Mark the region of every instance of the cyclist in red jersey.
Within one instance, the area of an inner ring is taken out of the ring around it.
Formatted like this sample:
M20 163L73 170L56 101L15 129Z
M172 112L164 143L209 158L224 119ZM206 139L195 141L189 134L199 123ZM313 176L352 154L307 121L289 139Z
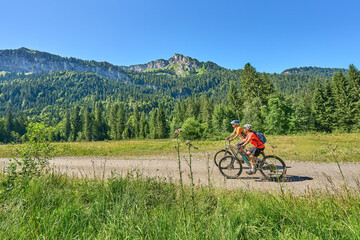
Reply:
M245 139L239 143L243 146L245 146L250 143L254 146L249 150L247 152L251 161L251 165L252 165L251 169L248 171L246 172L250 175L254 174L255 172L255 157L259 156L261 152L263 152L265 148L265 146L263 142L257 137L255 133L251 130L252 126L249 124L245 124L243 127L243 128L247 135Z

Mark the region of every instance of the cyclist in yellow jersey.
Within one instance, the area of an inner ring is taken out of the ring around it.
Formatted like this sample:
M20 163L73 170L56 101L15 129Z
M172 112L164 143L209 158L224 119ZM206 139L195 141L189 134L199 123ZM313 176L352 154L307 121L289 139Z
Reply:
M246 138L246 133L244 129L239 125L239 120L233 120L231 123L234 128L234 130L232 134L228 137L226 138L229 139L231 141L232 141L238 137L242 140ZM237 147L239 148L240 144L241 141L237 143L236 146ZM232 138L231 138L234 134L235 136Z

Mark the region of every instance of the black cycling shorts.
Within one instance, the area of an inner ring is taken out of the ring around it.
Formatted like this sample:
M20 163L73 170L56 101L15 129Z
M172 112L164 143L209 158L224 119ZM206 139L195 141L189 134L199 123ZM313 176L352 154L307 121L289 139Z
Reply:
M252 154L250 155L257 157L258 156L264 151L265 147L261 149L260 149L253 147L248 151Z

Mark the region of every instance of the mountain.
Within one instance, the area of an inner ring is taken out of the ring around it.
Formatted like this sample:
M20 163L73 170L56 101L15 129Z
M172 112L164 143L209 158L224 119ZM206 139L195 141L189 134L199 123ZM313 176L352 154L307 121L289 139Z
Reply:
M47 73L57 71L90 72L102 77L114 80L118 80L127 81L126 74L123 68L104 62L86 61L74 58L66 58L44 52L36 51L24 48L13 50L4 50L0 51L0 71L5 71L15 73Z
M177 75L181 76L183 75L185 71L194 71L201 68L203 64L198 61L198 60L183 56L183 55L175 53L173 57L172 57L168 60L161 59L154 61L152 61L146 64L132 65L128 67L121 67L127 70L141 72L154 69L170 69L174 68L177 70L176 73Z
M44 52L36 51L25 48L11 50L0 50L0 117L4 116L9 109L14 113L25 112L30 115L37 115L45 110L70 107L76 105L87 105L96 100L104 101L141 102L151 106L156 106L162 98L164 102L172 102L192 96L206 95L211 98L213 102L224 102L228 97L230 82L236 83L238 89L241 89L240 82L242 70L231 70L223 68L212 62L201 62L192 58L177 54L167 60L161 59L144 64L125 66L118 66L105 62L88 61L74 58L67 58ZM269 77L278 92L288 95L293 95L307 89L308 85L314 83L318 80L323 81L329 76L340 70L347 74L347 69L331 68L304 67L288 69L281 74L262 74L265 78ZM152 108L146 108L148 112Z
M176 54L168 60L161 59L144 64L125 66L118 66L105 62L88 61L74 58L68 58L62 57L48 53L32 50L25 48L21 48L13 50L0 50L0 71L4 71L14 73L46 73L58 71L89 72L108 79L117 80L128 82L129 80L127 75L128 71L142 72L155 69L161 69L177 76L185 76L187 72L194 71L201 68L203 64L197 60L180 54Z
M336 73L340 71L341 71L346 74L347 74L348 70L343 68L330 68L310 67L301 67L299 68L292 68L284 70L281 74L282 75L298 74L307 75L315 75L325 77L331 77Z
M125 102L131 99L135 101L145 102L149 105L157 104L159 99L164 98L169 102L173 99L204 93L220 99L227 94L229 80L235 81L239 79L239 71L226 70L211 62L201 62L192 58L177 54L167 60L161 59L144 64L125 66L118 66L105 62L87 61L79 59L62 57L44 52L36 51L25 48L0 51L0 117L10 110L14 113L25 112L29 115L37 115L41 112L77 104L83 105L90 104L94 99L106 101L112 99Z

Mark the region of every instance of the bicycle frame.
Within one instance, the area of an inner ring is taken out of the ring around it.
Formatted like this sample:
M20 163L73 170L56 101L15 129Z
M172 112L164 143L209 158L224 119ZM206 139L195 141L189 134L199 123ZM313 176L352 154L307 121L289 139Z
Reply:
M227 145L226 143L226 151L225 155L229 150L230 148L230 153L231 151L233 155L236 156L238 152L239 151L234 148L236 147L234 147L230 144L230 140Z
M249 166L251 166L251 164L246 153L246 150L244 148L240 148L240 149L234 147L230 144L230 140L229 139L227 145L226 143L226 148L227 152L226 151L225 156L226 154L228 151L229 148L231 152L232 152L234 157L238 157L237 156L239 153L240 155ZM239 150L242 149L243 151L243 152Z

